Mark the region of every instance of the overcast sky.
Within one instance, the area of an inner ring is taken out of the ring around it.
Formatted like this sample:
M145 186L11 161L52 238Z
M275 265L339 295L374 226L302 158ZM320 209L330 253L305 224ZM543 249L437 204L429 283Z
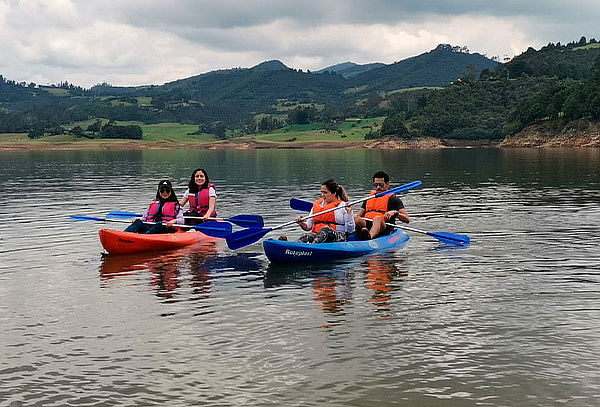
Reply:
M473 52L504 58L520 54L530 46L537 48L548 43L577 41L582 36L600 38L600 0L261 0L0 0L0 73L9 79L44 84L66 81L86 87L103 82L119 85L159 84L219 69L250 67L265 60L278 59L291 68L316 70L345 61L360 63L380 62L390 63L426 52L442 42L467 47Z

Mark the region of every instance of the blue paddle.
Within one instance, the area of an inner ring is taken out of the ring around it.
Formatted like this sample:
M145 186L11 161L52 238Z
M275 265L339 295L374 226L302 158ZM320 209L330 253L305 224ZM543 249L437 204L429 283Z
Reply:
M174 225L174 227L181 228L188 228L197 230L209 236L220 238L224 238L232 233L232 229L231 224L223 222L214 222L206 222L199 225L192 226L188 225ZM78 215L73 215L68 218L72 220L85 220L109 222L130 223L130 222L126 220L103 218ZM152 222L144 222L148 224L155 224Z
M255 242L271 231L283 228L298 223L294 220L271 228L250 228L241 230L233 233L227 236L226 239L228 247L233 250L246 246ZM413 181L413 182L373 195L351 202L347 204L349 206L371 199L389 194L403 191L420 186L422 181ZM314 214L304 218L304 220L330 212L334 211L339 208L332 208L315 214Z
M428 235L446 244L459 245L470 245L470 238L465 235L446 232L429 232L405 226L401 225L397 225L390 223L386 223L386 225L414 232ZM296 210L308 212L312 209L313 204L309 202L294 198L290 199L290 207Z
M228 218L208 218L208 220L215 221L223 221L230 222L239 226L247 228L254 227L262 228L264 224L263 218L259 215L238 215ZM113 218L125 218L140 217L143 215L130 212L113 211L108 213L106 217ZM201 217L185 216L186 219L205 219Z

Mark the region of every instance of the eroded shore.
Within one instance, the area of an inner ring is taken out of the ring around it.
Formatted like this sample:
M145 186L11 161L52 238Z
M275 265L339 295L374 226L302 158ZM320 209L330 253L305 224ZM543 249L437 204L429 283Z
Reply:
M453 140L430 138L407 140L399 138L389 137L361 142L274 142L252 139L236 139L211 143L182 143L162 141L154 142L131 140L90 140L67 142L57 142L38 140L0 143L0 151L55 150L109 150L113 151L126 150L156 150L177 149L200 150L245 150L268 149L419 149L472 148L593 148L600 147L600 125L595 125L583 130L566 130L560 133L538 126L532 126L517 135L509 136L502 140Z

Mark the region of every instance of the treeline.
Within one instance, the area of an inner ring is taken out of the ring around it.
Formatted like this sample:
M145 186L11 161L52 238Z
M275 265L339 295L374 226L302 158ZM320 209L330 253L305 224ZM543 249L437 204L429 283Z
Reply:
M427 136L450 139L500 139L537 122L551 120L565 124L570 121L582 119L600 120L600 46L593 38L589 43L583 37L579 42L563 45L550 44L538 52L529 50L493 71L484 71L478 80L470 74L450 86L430 93L423 105L413 109L406 109L390 115L386 118L378 135L414 138ZM522 72L516 77L512 77L524 67L528 67L527 72Z

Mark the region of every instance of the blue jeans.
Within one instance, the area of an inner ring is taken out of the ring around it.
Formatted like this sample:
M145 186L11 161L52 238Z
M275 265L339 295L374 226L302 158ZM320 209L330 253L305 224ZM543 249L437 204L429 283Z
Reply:
M143 234L154 234L169 233L168 228L164 225L159 223L151 225L144 223L140 219L136 219L133 223L126 228L125 231L128 232Z

